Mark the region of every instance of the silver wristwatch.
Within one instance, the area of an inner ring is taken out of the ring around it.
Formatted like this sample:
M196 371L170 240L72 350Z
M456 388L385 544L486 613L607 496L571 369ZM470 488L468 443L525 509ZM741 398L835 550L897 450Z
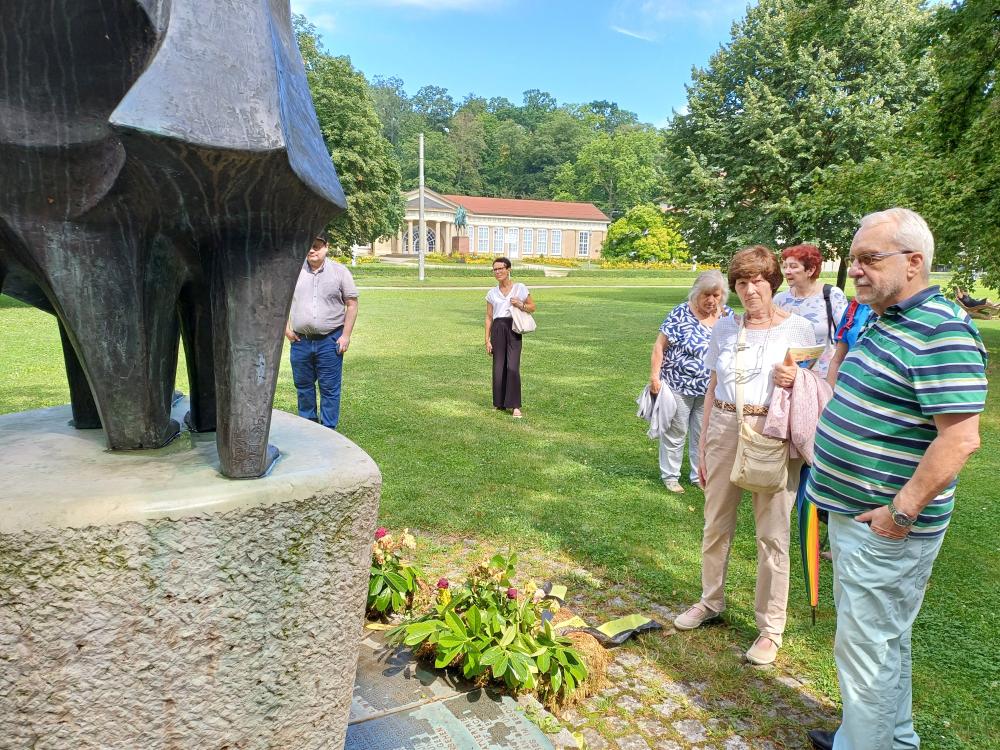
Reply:
M899 511L891 501L888 508L894 523L898 526L904 528L908 528L912 526L917 519Z

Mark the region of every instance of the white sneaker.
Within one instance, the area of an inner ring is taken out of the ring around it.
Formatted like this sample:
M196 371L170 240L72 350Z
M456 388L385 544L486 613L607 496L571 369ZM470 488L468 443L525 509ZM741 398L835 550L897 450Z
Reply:
M679 484L678 480L674 479L665 479L663 481L664 485L668 491L680 494L685 492L684 488Z
M717 618L719 614L709 609L699 602L681 614L676 617L673 622L674 627L679 630L692 630L697 628L706 622Z

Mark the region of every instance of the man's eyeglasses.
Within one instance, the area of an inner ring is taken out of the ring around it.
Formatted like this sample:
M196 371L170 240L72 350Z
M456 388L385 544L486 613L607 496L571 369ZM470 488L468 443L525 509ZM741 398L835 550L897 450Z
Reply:
M850 255L849 260L851 264L856 263L863 267L869 267L877 264L886 258L899 255L913 254L911 250L904 251L865 253L859 253L856 255Z
M494 273L507 270L508 269L504 266L500 266L502 267L496 267L492 269Z

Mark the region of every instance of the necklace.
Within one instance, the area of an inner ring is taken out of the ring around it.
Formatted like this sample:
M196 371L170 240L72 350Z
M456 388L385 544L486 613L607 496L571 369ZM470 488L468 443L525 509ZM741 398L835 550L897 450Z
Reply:
M747 384L759 375L763 368L763 357L768 345L771 331L774 326L770 325L765 329L765 335L763 344L757 350L755 360L749 368L735 368L734 375L734 380L736 384ZM739 334L736 349L738 358L740 352L750 349L750 345L744 342L741 346L739 342ZM745 330L748 321L748 317L745 313L740 327ZM769 321L773 323L774 309L773 306Z

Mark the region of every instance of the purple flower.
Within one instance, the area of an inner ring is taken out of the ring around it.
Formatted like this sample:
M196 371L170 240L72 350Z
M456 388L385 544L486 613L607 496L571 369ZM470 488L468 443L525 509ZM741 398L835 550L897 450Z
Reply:
M447 578L442 577L438 581L436 585L437 589L443 590L449 588L449 582Z
M375 532L374 536L375 540L379 540L387 535L387 531L385 527L379 527Z
M507 588L507 598L513 600L517 599L518 595L517 589L513 587Z

